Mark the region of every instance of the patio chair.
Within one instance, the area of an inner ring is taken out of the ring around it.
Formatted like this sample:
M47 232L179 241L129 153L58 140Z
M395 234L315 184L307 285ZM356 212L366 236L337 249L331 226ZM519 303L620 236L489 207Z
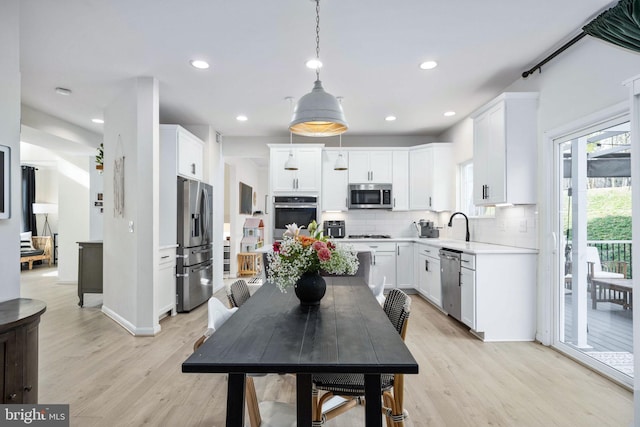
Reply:
M364 374L318 374L313 376L313 396L312 409L314 426L322 425L326 421L331 419L343 413L359 404L364 404ZM387 418L387 425L398 426L404 426L404 420L409 416L403 408L403 390L404 376L400 374L382 374L381 379L381 396L383 400L382 412ZM383 308L389 319L403 339L405 339L410 311L411 298L401 290L392 289L386 297ZM318 399L318 390L327 391Z
M235 307L237 308L241 306L250 298L250 294L248 286L245 280L240 279L235 282L231 284L227 291L227 295L230 307Z
M603 263L600 258L598 247L592 246L588 246L586 249L586 259L588 266L588 284L591 285L591 278L600 279L619 279L626 278L627 274L628 263L621 261L608 261ZM565 288L571 289L572 285L572 274L570 273L565 275Z

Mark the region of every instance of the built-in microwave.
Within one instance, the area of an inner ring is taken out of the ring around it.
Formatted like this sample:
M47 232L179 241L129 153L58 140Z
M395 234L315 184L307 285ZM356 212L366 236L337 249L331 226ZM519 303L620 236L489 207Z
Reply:
M392 184L349 184L349 209L392 209Z

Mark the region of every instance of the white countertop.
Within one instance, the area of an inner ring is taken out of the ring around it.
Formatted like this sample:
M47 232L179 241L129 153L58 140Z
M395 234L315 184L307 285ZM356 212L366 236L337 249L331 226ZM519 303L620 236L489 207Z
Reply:
M475 254L537 254L538 250L534 249L484 243L476 242L466 242L462 240L457 240L433 238L403 237L397 237L399 238L375 239L366 238L356 239L347 238L331 240L337 244L346 243L353 245L355 250L361 252L372 250L367 245L371 243L376 243L385 242L389 243L406 242L412 242L416 244L431 246L439 249L444 247L462 251L466 253ZM266 245L256 251L258 252L267 252L271 250L271 245Z
M379 239L338 239L341 241L352 243L365 244L372 242L387 242L391 243L398 242L412 242L417 244L426 245L438 248L444 247L462 251L467 253L478 254L538 254L538 249L524 248L476 242L466 242L462 240L455 240L434 238L400 237L401 238Z

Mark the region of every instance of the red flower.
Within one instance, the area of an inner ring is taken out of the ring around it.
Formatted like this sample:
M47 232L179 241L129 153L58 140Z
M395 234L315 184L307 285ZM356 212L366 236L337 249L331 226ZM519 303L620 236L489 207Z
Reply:
M276 252L280 252L280 246L281 246L280 242L277 241L273 243L273 251Z
M336 246L330 241L327 242L327 247L332 250L336 248Z
M328 261L331 257L331 253L329 249L325 247L321 249L317 252L318 258L321 261Z

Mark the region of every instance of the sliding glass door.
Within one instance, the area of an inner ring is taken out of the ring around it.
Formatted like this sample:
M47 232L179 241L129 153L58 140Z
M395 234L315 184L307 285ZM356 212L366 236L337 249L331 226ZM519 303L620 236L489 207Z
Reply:
M556 235L562 237L556 240L557 267L555 308L556 322L555 345L593 367L625 383L632 384L633 372L632 307L631 231L630 125L627 116L605 121L555 140L556 180L558 200Z

